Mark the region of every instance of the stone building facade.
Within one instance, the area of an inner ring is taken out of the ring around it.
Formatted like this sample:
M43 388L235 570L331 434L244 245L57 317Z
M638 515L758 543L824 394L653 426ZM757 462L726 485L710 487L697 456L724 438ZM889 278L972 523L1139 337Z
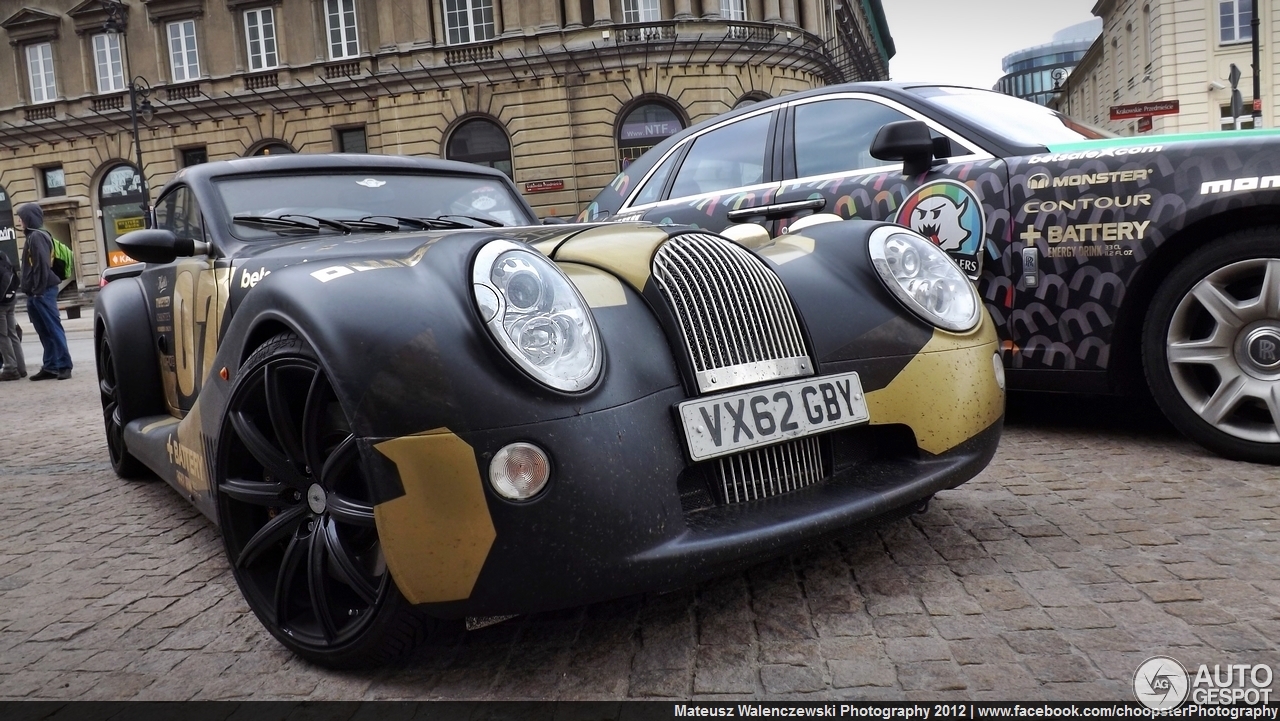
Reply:
M1098 0L1092 14L1103 19L1103 31L1069 76L1065 93L1055 100L1055 106L1072 117L1125 135L1231 130L1236 127L1231 115L1230 67L1234 63L1240 71L1239 87L1244 101L1242 128L1251 128L1253 86L1251 22L1255 11L1259 13L1262 125L1273 128L1280 115L1280 54L1274 50L1280 41L1280 5L1263 0ZM1110 120L1111 106L1178 100L1178 113L1152 116L1150 130L1139 128L1139 116Z
M45 208L48 226L76 250L78 289L95 289L102 268L124 261L113 242L117 235L141 225L144 188L151 197L181 167L198 162L280 152L364 152L447 157L490 165L509 173L540 215L574 216L630 159L676 130L747 102L841 81L885 79L893 45L877 0L250 0L29 0L0 20L9 49L0 52L0 248L16 253L9 208L35 200ZM131 88L138 113L145 186L136 170L131 128Z

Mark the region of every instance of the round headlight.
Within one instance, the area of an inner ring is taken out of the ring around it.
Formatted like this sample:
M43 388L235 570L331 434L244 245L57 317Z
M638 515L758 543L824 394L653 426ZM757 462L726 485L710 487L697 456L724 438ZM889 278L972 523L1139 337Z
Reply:
M924 237L908 229L892 226L881 226L872 232L868 245L871 259L884 285L907 307L929 323L953 332L967 332L979 324L981 304L976 289L950 256Z
M529 247L507 240L494 240L480 249L473 267L473 291L477 307L494 339L521 369L540 382L556 390L574 393L589 388L598 378L602 364L602 354L593 317L577 289L552 261Z

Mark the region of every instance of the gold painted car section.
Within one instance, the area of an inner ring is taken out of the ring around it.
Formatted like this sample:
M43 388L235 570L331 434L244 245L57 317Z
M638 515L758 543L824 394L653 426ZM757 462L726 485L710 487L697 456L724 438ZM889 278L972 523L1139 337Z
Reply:
M602 269L620 277L638 291L642 291L650 276L652 259L658 247L670 237L667 231L655 226L606 225L584 231L567 241L555 252L554 259L558 262L576 262Z
M935 330L932 338L885 388L865 394L872 425L902 423L914 429L919 448L933 454L940 454L955 447L995 423L1004 413L1004 392L997 383L992 359L997 351L997 337L994 324L985 309L978 328L964 335Z
M577 288L590 308L595 309L627 305L627 301L624 287L616 276L590 266L573 263L557 263L560 268Z
M405 495L373 507L384 558L401 592L412 604L461 600L469 597L496 536L474 451L465 441L447 429L443 428L421 434L394 439L377 444L375 448L396 464Z
M815 240L799 235L784 235L777 237L773 243L757 249L760 255L779 265L801 258L813 253L815 249Z

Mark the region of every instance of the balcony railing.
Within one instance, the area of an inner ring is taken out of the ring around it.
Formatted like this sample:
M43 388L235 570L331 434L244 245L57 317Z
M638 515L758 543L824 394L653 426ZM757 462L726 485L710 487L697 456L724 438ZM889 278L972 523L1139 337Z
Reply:
M331 64L324 67L325 78L331 80L357 76L361 75L361 63L357 60L353 60Z
M445 51L445 62L450 65L455 65L472 63L495 59L493 43L478 45L469 45Z
M202 94L198 83L189 83L187 84L171 86L165 88L167 100L184 100L198 97Z
M91 109L96 112L101 112L109 110L118 110L124 107L124 95L120 94L115 95L94 97L91 101Z
M56 109L53 104L34 107L30 107L25 110L25 118L28 122L47 119L54 119L56 116Z
M274 71L249 75L244 76L245 89L250 90L255 90L268 88L278 86L278 73Z

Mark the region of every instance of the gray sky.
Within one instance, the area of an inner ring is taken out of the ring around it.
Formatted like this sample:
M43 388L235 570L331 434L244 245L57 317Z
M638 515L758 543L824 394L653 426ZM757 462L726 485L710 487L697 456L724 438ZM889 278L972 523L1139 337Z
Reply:
M888 24L898 52L890 61L890 79L905 81L936 81L989 88L1002 76L1001 59L1011 52L1050 41L1054 32L1092 18L1090 11L1097 0L882 0Z

